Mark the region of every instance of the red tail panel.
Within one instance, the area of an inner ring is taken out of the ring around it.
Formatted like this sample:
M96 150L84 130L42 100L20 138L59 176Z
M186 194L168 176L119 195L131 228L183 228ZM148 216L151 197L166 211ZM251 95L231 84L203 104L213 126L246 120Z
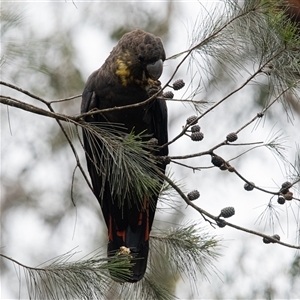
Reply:
M138 215L136 222L128 222L127 228L121 229L117 227L117 222L112 215L109 216L108 229L108 237L109 241L108 246L108 256L112 256L119 252L120 247L124 246L130 249L131 254L134 258L134 264L132 268L133 274L129 281L135 282L143 278L144 274L146 270L148 253L149 247L150 223L149 212L149 198L145 197L142 209ZM128 215L128 218L133 216ZM129 225L134 224L136 225Z

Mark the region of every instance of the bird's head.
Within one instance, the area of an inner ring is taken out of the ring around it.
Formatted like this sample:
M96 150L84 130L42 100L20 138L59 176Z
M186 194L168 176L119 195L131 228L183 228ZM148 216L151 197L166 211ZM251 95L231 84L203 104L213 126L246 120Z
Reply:
M165 53L161 39L149 33L139 30L135 30L125 34L114 48L110 55L110 59L114 60L113 61L115 75L116 74L124 87L133 84L137 84L142 87L148 85L152 82L157 82L163 71L163 63L165 59Z

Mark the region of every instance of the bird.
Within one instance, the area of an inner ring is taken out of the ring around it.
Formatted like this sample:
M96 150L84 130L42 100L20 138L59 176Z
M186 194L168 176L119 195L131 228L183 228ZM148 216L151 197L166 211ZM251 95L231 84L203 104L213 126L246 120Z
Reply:
M130 134L141 136L143 140L150 143L154 141L157 151L148 151L150 155L157 157L157 165L160 171L165 173L166 163L158 157L167 157L168 153L168 117L166 101L161 97L154 97L161 89L160 77L163 71L163 64L166 58L164 47L161 38L140 29L136 29L123 35L100 68L92 73L88 78L82 94L81 114L106 109L103 113L88 114L83 120L93 125L104 124L115 132L121 133L123 139ZM159 189L154 192L146 189L145 193L139 201L134 200L136 193L132 192L125 193L121 202L112 190L112 184L116 184L122 187L122 182L113 182L104 175L113 170L101 170L101 161L102 157L101 150L104 145L100 138L95 137L91 139L87 130L83 128L83 142L86 155L87 165L94 193L100 205L108 231L108 243L107 250L108 258L127 249L130 253L132 264L130 268L130 275L124 280L133 283L142 279L146 271L149 248L149 237L152 226L158 199L163 180L159 179ZM128 105L132 107L121 109L109 109ZM114 163L107 166L113 168ZM150 97L154 98L147 101ZM144 104L136 105L145 102Z

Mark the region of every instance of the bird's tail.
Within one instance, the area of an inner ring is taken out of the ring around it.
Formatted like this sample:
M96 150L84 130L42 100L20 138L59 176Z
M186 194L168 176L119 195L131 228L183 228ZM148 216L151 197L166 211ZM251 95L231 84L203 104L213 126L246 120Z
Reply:
M135 226L129 224L125 230L118 230L116 224L111 216L110 217L108 227L108 235L109 239L108 246L108 256L112 256L118 254L122 254L123 250L126 249L128 254L132 256L133 259L131 261L132 264L130 277L125 280L131 282L136 282L142 279L146 271L148 254L149 250L149 236L150 232L149 213L149 206L147 209L139 213L138 222Z

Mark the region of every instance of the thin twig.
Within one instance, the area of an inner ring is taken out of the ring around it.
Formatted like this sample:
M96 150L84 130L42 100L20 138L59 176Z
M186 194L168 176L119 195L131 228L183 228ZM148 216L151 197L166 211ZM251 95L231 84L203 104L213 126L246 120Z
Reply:
M265 144L261 144L263 145L258 145L247 150L232 158L227 161L228 162L232 161L240 157L253 150L261 147L265 146ZM262 143L264 142L259 142ZM230 145L232 145L231 143Z
M195 121L198 121L211 111L214 109L234 94L241 90L246 86L247 86L249 82L253 80L257 75L261 73L264 67L268 65L271 61L281 54L285 49L282 49L279 51L266 61L263 65L259 67L259 69L250 76L244 83L234 90L226 95L226 96L213 105L202 114L201 115L197 117ZM173 143L183 136L187 130L191 125L186 125L178 135L176 136L170 141L159 147L163 148ZM245 127L243 126L241 130Z
M189 168L193 170L194 171L201 171L201 169L204 169L208 167L195 167L191 166L178 162L174 160L171 160L172 163L185 167L185 168Z
M277 192L274 192L261 188L257 186L253 186L251 182L249 181L239 173L236 169L235 167L233 170L233 172L245 182L252 186L256 189L264 192L270 194L274 195L278 195L281 193Z
M53 100L48 102L49 104L63 102L68 101L79 98L83 95L82 94L78 94L80 95L77 95L69 97L56 100Z
M219 221L219 216L215 216L209 213L193 203L192 201L187 198L187 197L179 187L169 178L162 173L162 172L158 171L159 175L170 184L187 204L193 208L201 214L205 221L209 222L212 226L214 223L208 219L205 217L207 217L215 221ZM271 236L266 235L260 232L259 232L242 227L232 223L230 223L222 219L222 223L229 226L241 231L262 237L262 238L266 238L272 241L272 242L280 244L287 247L296 249L300 249L300 245L294 245L286 243L283 242L276 239Z
M202 104L208 104L212 102L205 100L201 100L185 99L168 98L161 97L157 97L158 100L172 101L177 102L185 103Z
M3 85L15 90L16 90L32 98L40 101L45 104L49 103L48 102L42 98L33 94L30 92L19 87L9 83L2 81L0 81L0 85Z
M161 93L163 89L160 90L144 101L137 103L123 106L119 107L115 107L104 109L98 109L85 113L75 116L68 116L61 114L56 113L57 118L62 121L67 121L72 120L77 122L83 119L87 116L121 110L142 106L152 101ZM13 98L0 95L0 103L12 106L34 113L42 115L49 117L55 118L55 116L47 111L35 106L34 106ZM63 101L65 101L79 97L80 95L73 96L69 98L61 99L57 100L47 101L46 100L12 84L0 80L0 85L3 85L18 91L32 98L40 101L46 105L47 107L53 103Z
M41 115L55 119L63 121L73 122L76 121L74 117L54 112L49 111L41 108L21 101L11 97L0 95L0 103L14 107L36 114ZM45 104L49 104L47 103L45 102Z

